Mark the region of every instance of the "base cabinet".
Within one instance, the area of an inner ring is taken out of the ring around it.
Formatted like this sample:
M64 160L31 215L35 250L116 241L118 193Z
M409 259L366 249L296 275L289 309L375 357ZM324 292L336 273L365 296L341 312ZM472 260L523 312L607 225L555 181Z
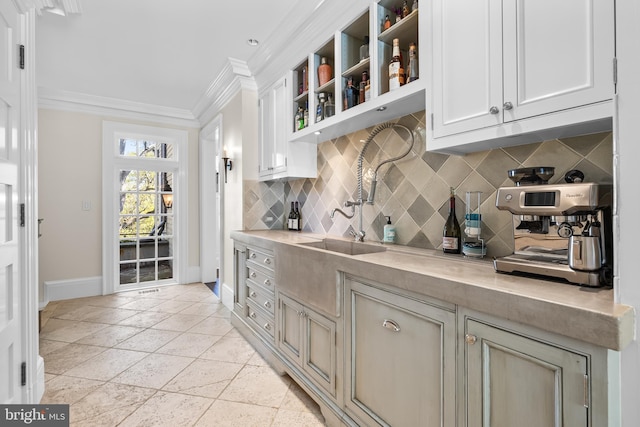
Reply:
M586 426L592 425L589 421L590 394L589 359L586 355L580 354L543 342L467 318L465 340L466 361L467 427L499 427L503 426L536 427Z
M336 397L336 344L337 340L336 329L336 322L316 312L282 293L278 293L277 301L279 314L279 323L277 345L281 352L297 365L319 386L328 392L331 396Z
M345 341L346 350L345 405L349 414L362 421L362 425L403 426L455 426L455 368L456 364L455 331L455 312L451 311L377 288L359 279L349 278L345 282L347 300L345 304L347 327Z

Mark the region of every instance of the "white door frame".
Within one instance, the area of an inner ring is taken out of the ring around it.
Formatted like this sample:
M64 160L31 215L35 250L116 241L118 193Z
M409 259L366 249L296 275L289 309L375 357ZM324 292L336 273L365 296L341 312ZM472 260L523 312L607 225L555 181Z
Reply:
M219 277L223 277L222 271L224 267L222 245L222 221L224 197L224 185L220 185L224 177L224 171L221 167L220 160L220 153L222 153L223 129L222 115L220 114L200 130L199 164L200 176L199 180L200 196L200 261L201 281L205 283L214 281L216 277L216 269L219 269ZM210 183L216 183L214 188Z

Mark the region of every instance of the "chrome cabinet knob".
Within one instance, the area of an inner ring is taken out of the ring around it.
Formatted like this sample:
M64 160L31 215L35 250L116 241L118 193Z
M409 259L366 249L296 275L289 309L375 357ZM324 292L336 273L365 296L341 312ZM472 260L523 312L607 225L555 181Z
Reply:
M271 286L271 283L269 279L267 279L264 281L264 285L267 286Z
M510 102L505 102L503 105L504 110L511 110L513 108L513 104Z
M251 279L252 278L256 278L256 276L257 276L255 272L252 271L250 274Z
M250 295L250 297L254 298L258 295L256 293L252 291L249 295Z
M466 334L465 337L465 343L471 345L475 344L477 340L477 337L474 335L470 334Z
M265 330L269 331L271 330L271 326L267 323L265 323L264 328Z
M256 318L256 316L255 312L251 312L250 311L249 316L254 319Z
M499 108L495 106L492 106L489 111L491 114L495 114L494 115L499 113Z
M251 253L250 258L255 259L256 258L256 254L255 253Z
M264 304L265 307L267 308L271 308L271 303L268 301L267 300Z
M265 258L264 260L264 264L268 264L267 265L271 264L271 262L270 258Z

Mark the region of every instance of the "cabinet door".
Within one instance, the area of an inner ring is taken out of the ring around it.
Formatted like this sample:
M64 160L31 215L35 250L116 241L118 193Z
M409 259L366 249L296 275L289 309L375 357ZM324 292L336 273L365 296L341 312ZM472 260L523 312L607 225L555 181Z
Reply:
M246 291L246 283L247 275L246 262L247 250L245 246L236 243L234 247L234 311L241 316L244 317L245 313Z
M377 423L386 426L455 426L455 317L454 313L353 281L347 281L348 292L347 342L346 407L369 426Z
M273 156L272 165L274 174L286 170L287 164L288 139L287 138L288 132L287 132L289 120L287 96L287 79L283 78L273 86L273 121L274 131Z
M288 358L300 366L302 366L302 317L304 313L302 305L280 293L278 296L279 319L278 334L278 347Z
M495 125L502 122L500 115L491 113L491 107L502 107L502 33L501 0L435 0L433 4L433 118L433 136L439 137Z
M304 359L303 369L319 384L333 395L335 396L336 386L336 324L331 320L305 307L304 322L304 331L303 336L304 344L303 361Z
M504 102L513 106L510 110L504 109L504 118L506 122L590 104L611 99L614 93L613 72L614 42L614 1L568 0L563 1L545 0L528 1L522 0L510 0L503 3L504 37Z
M272 154L274 151L273 143L274 139L273 132L273 96L271 90L267 90L260 98L258 103L259 111L259 176L262 176L271 174L272 166Z
M489 427L543 427L588 426L588 361L586 357L566 350L471 320L466 321L467 405L467 426L472 427L478 426Z

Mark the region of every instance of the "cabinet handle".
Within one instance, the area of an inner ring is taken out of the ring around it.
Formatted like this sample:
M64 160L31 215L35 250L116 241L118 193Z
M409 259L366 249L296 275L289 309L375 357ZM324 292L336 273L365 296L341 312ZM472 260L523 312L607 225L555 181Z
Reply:
M264 260L264 264L268 264L267 265L271 264L271 262L270 258L265 258Z
M469 334L465 334L465 343L471 345L475 344L477 340L477 338L475 335Z
M271 283L269 279L267 279L264 281L264 285L267 286L271 286Z
M267 308L271 308L271 303L269 301L265 301L264 306Z
M394 332L400 332L400 328L398 324L394 321L389 319L385 319L382 324L382 326Z
M256 293L252 291L249 295L250 297L254 298L258 295Z
M494 115L499 113L499 108L495 106L492 106L489 111L491 114L495 114Z
M503 105L503 109L506 110L511 110L513 108L513 104L510 102L505 102Z
M256 316L255 312L251 312L250 311L249 316L254 319L256 318Z
M255 272L252 271L249 276L251 277L249 278L256 278L256 276L257 276Z

